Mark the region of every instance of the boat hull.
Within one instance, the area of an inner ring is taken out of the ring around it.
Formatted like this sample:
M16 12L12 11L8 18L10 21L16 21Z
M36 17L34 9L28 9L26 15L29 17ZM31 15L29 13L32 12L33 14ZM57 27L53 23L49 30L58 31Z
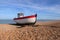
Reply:
M14 21L18 24L35 24L36 23L37 15L31 15L33 16L29 16L21 18L14 18Z

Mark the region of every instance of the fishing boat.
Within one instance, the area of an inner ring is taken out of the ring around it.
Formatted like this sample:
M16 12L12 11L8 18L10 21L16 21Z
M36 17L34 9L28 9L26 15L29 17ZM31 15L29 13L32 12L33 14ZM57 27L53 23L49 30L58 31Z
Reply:
M18 24L35 24L37 20L37 14L32 15L28 16L24 16L23 13L18 13L18 17L13 19L15 20L14 21Z

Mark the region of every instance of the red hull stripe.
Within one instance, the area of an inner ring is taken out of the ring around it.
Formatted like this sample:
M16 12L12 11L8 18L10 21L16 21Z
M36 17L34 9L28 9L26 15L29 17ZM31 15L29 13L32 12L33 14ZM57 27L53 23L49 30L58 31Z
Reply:
M27 16L18 18L14 18L14 20L19 20L17 19L21 20L20 19L32 18L37 17L37 15L33 15L31 16Z

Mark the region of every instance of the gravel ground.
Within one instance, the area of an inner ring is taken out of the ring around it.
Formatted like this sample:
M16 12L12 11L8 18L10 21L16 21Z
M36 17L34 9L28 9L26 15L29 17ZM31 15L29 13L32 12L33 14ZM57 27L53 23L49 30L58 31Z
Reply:
M60 40L60 21L56 21L52 22L38 22L34 25L33 26L31 25L27 25L23 26L11 24L0 24L0 40Z

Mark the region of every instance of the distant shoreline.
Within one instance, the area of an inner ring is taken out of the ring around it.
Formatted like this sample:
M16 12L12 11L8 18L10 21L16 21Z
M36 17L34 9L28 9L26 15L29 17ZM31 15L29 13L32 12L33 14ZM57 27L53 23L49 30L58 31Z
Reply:
M14 20L10 19L4 19L6 20L0 19L0 24L6 24L15 23ZM42 20L37 20L37 22L44 22L55 21L60 21L60 20L50 20L44 19L46 20L40 19Z

